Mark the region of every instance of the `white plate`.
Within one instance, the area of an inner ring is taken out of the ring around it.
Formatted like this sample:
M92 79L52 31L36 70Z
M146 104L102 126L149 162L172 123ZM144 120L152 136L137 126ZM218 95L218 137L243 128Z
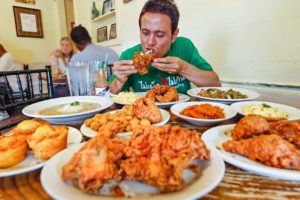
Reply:
M264 103L270 105L271 107L278 108L282 111L288 114L288 120L296 120L300 119L300 110L296 108L286 105L276 103L260 101L248 101L244 102L238 102L231 105L231 107L235 109L238 113L244 116L245 116L245 114L243 110L246 105L255 105L259 104L260 105Z
M97 132L88 127L86 127L84 123L83 123L80 129L80 130L84 136L91 138L96 136ZM170 117L170 114L166 111L162 109L160 109L162 116L162 121L158 123L152 124L156 126L161 126L165 124L169 121ZM131 132L124 132L123 133L119 133L118 132L117 137L126 137L131 136ZM114 113L120 110L114 110L116 111L112 111L109 113Z
M40 168L45 165L46 160L41 160L34 158L34 153L30 151L27 154L26 158L21 162L11 167L3 169L0 169L0 177L15 175L27 172L32 171L36 169ZM68 147L69 147L75 144L79 144L80 143L82 139L82 135L79 130L76 129L72 127L69 127L68 136ZM9 134L9 133L10 132L6 133Z
M152 195L150 196L145 194L153 193L156 188L137 182L139 181L123 181L122 184L126 184L129 189L133 192L141 194L137 196L129 198L125 197L119 197L116 199L142 199L162 200L187 199L196 199L208 193L216 187L222 179L224 175L225 167L223 160L215 151L211 151L211 161L201 161L197 164L200 164L203 170L199 174L185 172L183 177L188 179L188 186L177 192L168 193ZM63 151L56 155L48 161L41 173L41 182L43 187L49 195L55 199L66 200L70 199L75 200L83 199L88 200L103 199L113 199L109 196L97 196L84 193L72 185L69 185L62 181L61 176L61 172L62 166L68 162L71 158L80 148L82 144L79 144Z
M260 96L259 93L256 92L251 90L241 88L225 87L199 87L197 88L193 88L187 91L187 94L193 97L197 98L201 100L211 101L220 102L227 104L230 104L236 102L244 101L253 100L259 97ZM197 94L203 89L205 90L210 88L213 88L223 90L221 91L226 91L230 89L232 89L248 96L248 98L242 99L223 99L204 97Z
M189 101L190 99L191 98L187 95L179 93L179 100L177 101L163 103L155 102L156 105L160 108L170 107L172 105L177 103ZM146 92L135 92L134 94L138 96L143 97L146 95ZM114 101L115 103L123 105L131 104L132 103L118 101ZM117 95L111 94L112 96L116 96Z
M105 109L111 106L113 103L112 99L110 98L94 96L74 96L70 97L64 97L52 99L47 100L35 103L25 107L22 111L24 115L37 118L40 118L50 122L50 123L57 124L73 124L84 121L85 119L89 118L100 111ZM39 113L41 110L51 106L55 106L61 104L65 104L75 102L73 101L85 102L94 103L98 103L99 107L95 109L88 111L80 113L69 114L61 115L42 115Z
M199 126L206 126L215 124L233 118L237 113L236 111L229 106L221 103L213 102L198 102L195 101L191 102L186 102L180 103L173 105L170 109L173 114L182 119L192 124ZM223 109L223 110L225 117L226 118L220 119L199 119L186 116L180 114L180 112L184 109L189 106L195 105L199 105L202 104L209 104L213 106L217 106Z
M202 138L208 147L217 151L223 158L227 162L238 167L251 172L262 175L267 176L274 178L283 179L287 180L300 181L300 171L292 170L281 169L267 166L263 164L249 159L245 157L240 155L227 152L223 149L222 144L227 141L232 139L230 134L225 134L225 132L230 133L233 128L234 128L235 124L230 125L225 125L216 127L208 130L203 133Z

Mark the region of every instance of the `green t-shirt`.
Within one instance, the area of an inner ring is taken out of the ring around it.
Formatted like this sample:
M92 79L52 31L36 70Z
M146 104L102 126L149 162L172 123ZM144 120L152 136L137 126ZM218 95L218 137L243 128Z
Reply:
M138 74L133 74L129 76L127 82L123 85L122 91L128 91L130 87L136 92L143 92L147 91L157 84L164 85L172 86L176 88L179 93L186 93L191 87L190 81L184 77L178 74L171 74L159 70L150 65L148 68L149 73L142 75ZM165 56L173 56L178 57L183 60L203 70L207 71L212 69L211 65L206 62L200 55L197 49L194 45L188 38L178 37L171 45L170 49ZM142 46L140 44L128 49L121 54L119 60L132 60L135 52L142 51ZM114 80L115 76L113 75L110 80L110 84Z

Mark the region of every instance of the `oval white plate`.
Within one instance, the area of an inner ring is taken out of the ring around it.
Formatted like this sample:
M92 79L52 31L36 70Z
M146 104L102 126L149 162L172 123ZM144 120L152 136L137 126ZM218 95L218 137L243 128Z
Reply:
M206 126L218 123L233 118L237 113L236 111L229 106L221 103L213 102L197 102L193 101L195 102L186 102L180 103L173 105L170 109L173 114L182 119L192 124L199 126ZM199 119L186 116L180 114L180 112L184 109L189 106L195 105L206 104L206 103L214 106L218 106L218 107L222 108L225 116L225 118L221 119Z
M212 101L221 102L226 104L230 104L236 102L251 100L253 100L259 97L260 96L259 93L256 92L251 90L241 88L225 87L200 87L196 88L193 88L187 91L187 94L191 96L201 100ZM230 89L232 89L248 96L248 98L242 99L224 99L214 98L204 97L197 94L203 89L205 90L210 88L213 88L223 90L221 91L226 91Z
M150 196L146 194L153 193L153 187L140 183L137 181L123 181L131 191L129 191L141 194L130 198L126 197L119 197L116 199L133 199L131 200L140 199L142 200L147 199L159 200L190 199L196 199L208 193L216 187L222 179L224 175L225 167L224 162L220 156L215 151L211 151L211 161L199 161L198 163L202 169L199 175L195 173L193 178L190 174L193 173L184 173L184 178L188 177L189 184L184 188L181 191L154 195ZM41 173L41 182L43 187L49 195L55 199L66 200L70 199L75 200L83 199L87 200L102 199L113 199L109 196L100 196L87 194L72 186L65 183L61 178L61 172L62 166L68 162L71 158L80 148L82 144L79 144L63 151L56 155L47 162Z
M271 107L278 108L282 111L288 113L288 120L296 120L300 119L300 110L296 108L290 106L277 103L268 102L260 101L247 101L245 102L238 102L231 105L231 107L235 109L238 113L244 116L245 116L245 114L243 110L246 105L249 105L260 104L260 105L264 103L270 105Z
M179 100L177 101L163 103L155 102L156 105L160 108L170 107L172 105L177 103L189 101L190 99L191 98L187 95L179 93ZM136 96L144 97L146 94L146 92L135 92L134 94L138 95ZM115 103L123 105L131 104L132 103L118 101L114 101ZM112 94L112 96L117 96L113 94Z
M96 136L97 132L88 127L83 123L80 129L80 130L84 136L91 138ZM156 126L161 126L165 124L169 121L170 117L170 114L166 111L162 109L160 109L162 116L162 121L158 123L152 124ZM126 137L131 136L131 132L124 132L123 133L119 133L118 132L117 137ZM112 113L119 111L120 110L116 110L114 111L109 112Z
M64 97L52 99L47 100L35 103L25 107L22 111L24 115L32 117L39 118L49 121L50 123L57 124L72 124L79 123L97 113L100 111L105 109L111 106L113 103L112 99L110 98L94 96L72 96L70 97ZM51 106L51 107L57 105L70 103L75 101L96 103L99 104L99 107L95 109L88 111L80 113L67 114L63 115L42 115L39 113L41 110Z
M44 160L41 160L34 158L34 153L30 151L27 154L26 158L21 162L11 167L3 169L0 169L0 177L15 175L27 172L32 171L36 169L40 168L48 161ZM80 143L82 139L82 135L79 130L76 129L72 127L69 127L68 136L68 147L69 147L75 144L79 144ZM9 134L10 132L6 133Z
M224 125L212 128L208 130L203 133L202 138L207 146L211 149L216 150L223 158L227 162L235 166L254 173L274 178L283 179L287 180L300 181L300 171L292 170L281 169L267 166L255 161L253 161L245 157L240 155L227 152L223 149L222 144L227 141L231 139L230 131L234 128L235 124L229 125ZM225 134L225 132L228 133L229 134Z

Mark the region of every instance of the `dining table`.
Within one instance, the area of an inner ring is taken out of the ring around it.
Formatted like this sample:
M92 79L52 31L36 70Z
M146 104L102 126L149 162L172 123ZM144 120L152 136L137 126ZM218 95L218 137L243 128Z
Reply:
M272 199L276 200L293 199L300 199L300 181L295 181L283 180L264 176L241 169L230 164L226 163L226 167L224 176L220 183L211 191L200 198L205 200L226 199ZM40 179L41 169L37 169L26 173L4 177L0 178L0 200L9 199L28 199L32 200L47 199L52 199L43 188ZM300 92L296 90L273 89L267 88L251 88L260 94L258 101L273 102L288 105L300 109ZM175 125L179 125L186 128L196 130L201 134L210 128L220 125L237 123L242 116L238 115L231 119L216 125L202 127L193 125L186 122L172 114L168 124ZM120 108L120 105L113 104L111 108L107 109L101 112L106 112ZM79 129L82 124L70 125ZM18 116L14 116L20 118L24 117L20 112ZM89 139L84 137L85 141Z

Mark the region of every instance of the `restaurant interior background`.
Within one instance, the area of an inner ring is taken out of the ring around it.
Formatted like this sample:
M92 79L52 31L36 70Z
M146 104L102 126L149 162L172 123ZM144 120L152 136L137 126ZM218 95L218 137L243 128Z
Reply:
M270 85L287 86L292 87L279 87L279 89L289 89L293 92L299 92L300 84L299 76L300 72L300 1L295 0L191 0L175 0L179 8L181 16L179 24L180 35L190 38L198 48L200 53L213 67L225 84L238 83L246 83L250 86ZM7 50L17 57L22 63L32 64L47 63L50 53L58 47L60 37L67 35L73 21L86 27L94 37L95 22L91 21L91 10L93 1L99 4L102 0L36 0L34 4L19 3L12 0L0 0L0 42L4 44ZM132 0L126 3L121 0L115 0L115 22L117 26L117 40L113 43L103 43L109 47L119 52L139 42L138 16L143 5L146 0ZM13 6L27 7L41 10L44 38L17 37L13 10Z

